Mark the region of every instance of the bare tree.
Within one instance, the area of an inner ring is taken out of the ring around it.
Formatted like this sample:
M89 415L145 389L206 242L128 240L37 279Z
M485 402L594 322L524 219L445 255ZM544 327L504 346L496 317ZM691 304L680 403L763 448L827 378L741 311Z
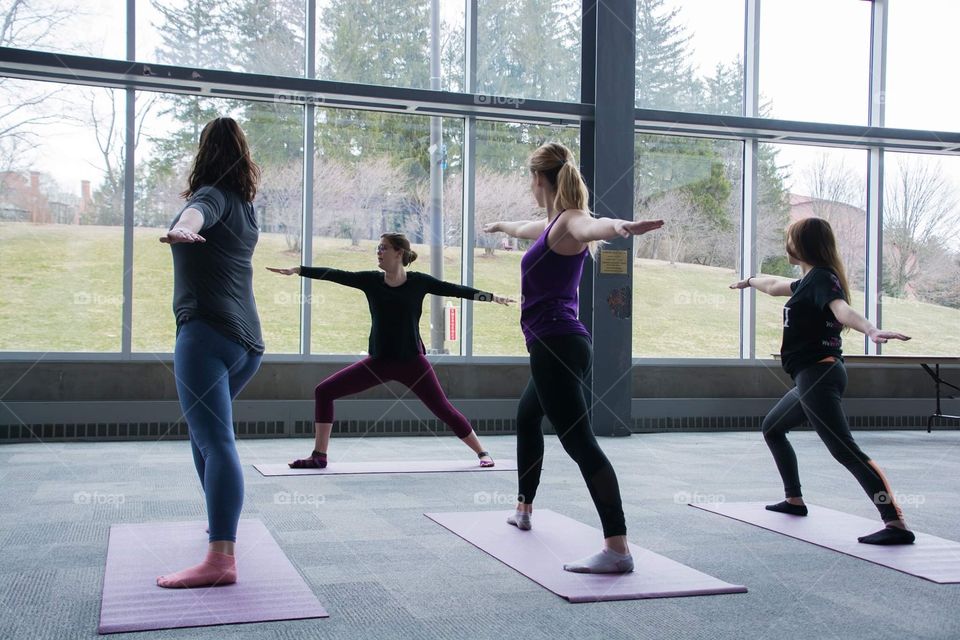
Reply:
M476 246L484 248L484 256L493 256L496 248L501 247L503 242L503 236L499 234L487 234L482 231L484 225L495 221L533 219L541 215L537 210L528 185L524 178L515 173L505 173L481 167L477 169L475 181L475 228Z
M30 154L37 145L38 127L55 122L59 119L53 108L56 104L54 99L64 88L48 83L23 81L10 78L0 78L0 172L24 170L29 167L31 161ZM75 2L49 2L39 3L26 0L8 0L0 5L0 46L32 49L49 47L53 42L58 29L66 23L78 10Z
M370 238L379 232L380 213L383 208L399 203L404 192L405 182L399 170L392 166L387 156L378 158L360 161L353 169L348 196L348 209L342 219L344 230L348 232L352 246L358 246L361 239Z
M852 286L861 288L864 283L866 235L866 219L865 202L866 186L863 179L841 159L827 153L820 153L812 165L806 168L803 174L804 185L810 196L810 213L829 222L835 233L839 250Z
M817 201L829 206L835 203L840 203L861 209L865 209L865 184L855 171L847 165L844 159L828 153L823 152L818 154L814 162L805 168L803 175L804 184L809 194ZM815 211L818 216L821 212Z
M336 223L343 211L347 209L349 203L351 190L351 170L341 162L326 156L318 155L314 159L313 214L314 235L335 236L339 228Z
M299 253L302 245L302 224L301 220L302 202L303 168L301 162L287 162L279 165L263 165L262 170L263 181L254 203L258 211L261 228L271 231L275 228L281 231L284 235L288 251Z
M884 239L884 292L897 297L908 297L916 294L916 282L924 272L924 262L937 253L937 247L952 246L960 237L960 203L955 189L946 178L940 162L922 158L908 158L899 163L896 171L886 182L883 217Z
M92 128L102 162L102 167L95 167L103 172L103 181L95 197L98 202L97 218L94 222L104 224L122 224L125 161L126 153L124 116L122 107L118 106L118 100L124 100L124 94L109 88L86 90L83 95L87 104L86 114L79 121ZM134 152L140 142L145 122L157 98L153 96L137 104L135 114Z
M638 210L638 218L654 217L665 221L664 227L658 232L661 237L653 249L656 253L650 257L665 254L671 264L693 262L692 256L702 253L704 244L716 242L716 229L698 212L686 193L681 190L674 189L644 202Z

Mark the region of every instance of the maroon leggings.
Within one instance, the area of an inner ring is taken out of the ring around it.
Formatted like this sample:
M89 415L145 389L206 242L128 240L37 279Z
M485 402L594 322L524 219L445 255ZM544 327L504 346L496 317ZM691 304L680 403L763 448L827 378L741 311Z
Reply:
M412 359L401 360L366 358L338 372L322 381L315 389L315 419L317 423L332 423L334 419L334 401L339 398L357 393L392 380L398 381L408 387L426 406L436 416L451 428L459 438L464 438L472 432L472 427L466 417L450 404L441 387L434 371L427 359L421 354Z

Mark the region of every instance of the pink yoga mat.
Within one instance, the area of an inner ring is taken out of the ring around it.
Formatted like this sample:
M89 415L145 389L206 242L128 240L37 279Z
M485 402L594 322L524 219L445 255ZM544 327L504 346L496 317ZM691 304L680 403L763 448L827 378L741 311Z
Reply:
M394 460L347 462L331 461L328 467L323 469L292 469L285 463L255 464L254 467L264 476L321 475L402 473L453 472L474 472L517 471L516 460L496 460L494 468L481 468L478 460L451 460L420 461Z
M599 530L547 509L537 509L533 517L533 529L522 531L506 523L506 519L513 511L492 511L424 514L429 518L552 592L573 603L735 593L747 592L746 587L727 583L638 546L629 544L636 568L633 573L616 575L573 574L562 569L564 562L577 560L600 550L603 537Z
M809 516L799 517L766 510L761 502L740 503L698 503L689 505L801 540L941 584L960 583L960 543L921 533L916 533L916 542L911 545L881 546L858 543L857 538L877 531L883 526L879 519L870 519L808 504Z
M237 546L238 582L232 585L193 589L164 589L155 584L156 577L188 567L202 560L207 550L206 521L112 525L110 532L98 632L102 634L241 623L328 617L327 613L262 523L257 520L242 520L239 525Z

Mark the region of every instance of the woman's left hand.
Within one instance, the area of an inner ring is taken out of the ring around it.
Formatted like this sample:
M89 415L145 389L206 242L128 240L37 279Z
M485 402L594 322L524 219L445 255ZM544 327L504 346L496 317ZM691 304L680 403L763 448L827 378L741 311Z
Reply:
M868 334L868 337L875 343L880 344L888 342L888 340L897 340L906 341L911 339L911 337L905 335L894 331L884 331L875 329Z
M493 295L493 301L498 304L506 306L510 306L511 303L515 303L516 300L509 298Z

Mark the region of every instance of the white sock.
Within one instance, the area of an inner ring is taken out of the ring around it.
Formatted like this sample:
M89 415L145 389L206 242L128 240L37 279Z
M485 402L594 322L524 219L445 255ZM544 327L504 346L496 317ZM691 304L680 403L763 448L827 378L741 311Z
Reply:
M507 518L508 523L517 527L522 530L531 530L531 513L517 510L515 513Z
M600 552L574 562L564 564L563 570L581 573L627 573L633 571L634 565L631 554L622 554L606 548Z

